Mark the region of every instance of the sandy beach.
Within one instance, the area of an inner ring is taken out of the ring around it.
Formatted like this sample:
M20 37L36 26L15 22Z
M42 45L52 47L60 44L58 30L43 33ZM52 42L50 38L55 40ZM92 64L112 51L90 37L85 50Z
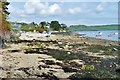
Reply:
M81 37L77 34L71 33L66 33L62 34L54 33L51 37L47 38L47 41L24 41L12 42L6 43L6 48L2 49L0 49L0 71L2 72L0 76L0 77L5 78L45 78L55 80L59 78L65 78L69 79L74 78L85 78L86 76L86 74L92 73L91 76L91 77L100 78L109 78L107 77L113 78L117 78L120 76L116 75L116 69L119 68L118 61L118 47L119 45L117 41L104 40L100 39L91 38ZM94 69L91 70L91 69L87 67L85 68L84 69L85 65L94 66ZM106 75L100 75L104 73Z

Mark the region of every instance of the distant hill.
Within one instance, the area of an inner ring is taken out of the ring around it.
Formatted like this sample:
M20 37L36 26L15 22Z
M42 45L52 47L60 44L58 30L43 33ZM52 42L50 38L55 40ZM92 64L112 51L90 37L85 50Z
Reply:
M112 25L101 25L93 26L79 25L73 25L69 27L69 30L72 31L85 31L94 30L92 31L96 30L94 31L99 30L118 30L118 25L116 24Z

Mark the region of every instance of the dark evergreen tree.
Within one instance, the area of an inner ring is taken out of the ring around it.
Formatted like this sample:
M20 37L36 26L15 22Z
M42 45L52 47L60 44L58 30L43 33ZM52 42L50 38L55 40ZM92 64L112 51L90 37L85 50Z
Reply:
M61 26L58 21L51 21L50 28L52 28L54 30L59 31L61 27Z

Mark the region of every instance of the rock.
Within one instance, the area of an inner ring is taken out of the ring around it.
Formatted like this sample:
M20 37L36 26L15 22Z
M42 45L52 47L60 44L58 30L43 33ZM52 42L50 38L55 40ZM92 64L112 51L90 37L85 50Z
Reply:
M81 60L72 60L68 63L73 67L77 67L81 68L82 66L83 64L84 66L85 62Z
M42 66L40 65L39 65L38 68L40 71Z
M0 70L4 70L5 69L1 66L0 65Z
M41 77L43 77L47 80L59 80L56 76L49 72L50 73L42 73Z
M105 51L101 50L98 52L102 53Z
M118 73L120 73L120 68L117 68L116 71Z
M59 44L58 46L63 49L64 49L64 45Z
M27 78L28 76L24 71L20 71L16 70L16 72L15 70L11 76L13 78Z
M62 61L56 60L56 64L61 66L62 65L64 64Z
M34 77L35 76L40 77L40 75L42 75L41 71L37 69L33 70L35 69L31 69L31 71L30 71ZM29 72L29 71L28 70L28 72Z
M73 69L72 67L68 66L62 66L62 68L64 71L65 72L77 72L79 70L77 69Z
M67 52L67 54L71 54L71 52Z
M97 59L93 59L92 62L95 63L101 62L101 61Z
M42 60L45 64L50 65L54 65L56 62L53 60Z
M16 70L24 71L27 75L32 75L27 71L31 68L29 67L25 68L23 67L20 68Z
M87 51L86 54L89 54Z
M7 50L10 52L20 52L22 50Z
M64 44L62 42L58 42L58 44Z
M117 51L119 49L113 48L113 51Z
M67 46L66 44L64 48L65 49L69 48L68 44Z
M44 45L48 47L50 45L48 44Z
M68 45L68 49L70 50L74 47L72 45Z
M84 42L84 44L89 44L86 42Z
M39 67L44 68L50 68L50 66L46 65L39 65Z
M111 68L114 66L112 65L108 66Z
M55 69L62 69L62 67L58 65L49 65L50 68Z
M109 43L110 47L112 44L113 43Z

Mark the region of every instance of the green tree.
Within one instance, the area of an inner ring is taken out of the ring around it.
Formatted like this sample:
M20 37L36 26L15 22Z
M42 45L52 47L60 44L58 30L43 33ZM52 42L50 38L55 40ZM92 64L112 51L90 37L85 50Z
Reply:
M20 30L25 31L27 32L29 28L28 29L28 24L26 23L16 23L22 25L20 26Z
M0 32L3 36L7 35L5 34L11 30L11 28L10 24L7 20L7 18L10 13L8 12L8 8L6 7L10 4L5 0L1 0L3 1L0 1L0 23L1 29L0 27Z
M61 27L61 26L58 21L51 21L50 28L52 28L54 30L59 31Z
M62 28L67 28L67 25L63 23L61 25Z
M61 26L62 30L68 31L68 29L67 25L62 23Z
M34 22L30 23L28 26L30 31L34 31L36 26L38 25Z
M0 42L2 42L2 45L0 47L4 47L4 44L6 36L11 29L10 24L7 20L7 16L11 13L8 12L8 8L6 7L10 4L5 0L0 0L0 39L1 41Z
M47 24L46 22L41 22L40 24L42 29L46 29L44 28L48 25Z

